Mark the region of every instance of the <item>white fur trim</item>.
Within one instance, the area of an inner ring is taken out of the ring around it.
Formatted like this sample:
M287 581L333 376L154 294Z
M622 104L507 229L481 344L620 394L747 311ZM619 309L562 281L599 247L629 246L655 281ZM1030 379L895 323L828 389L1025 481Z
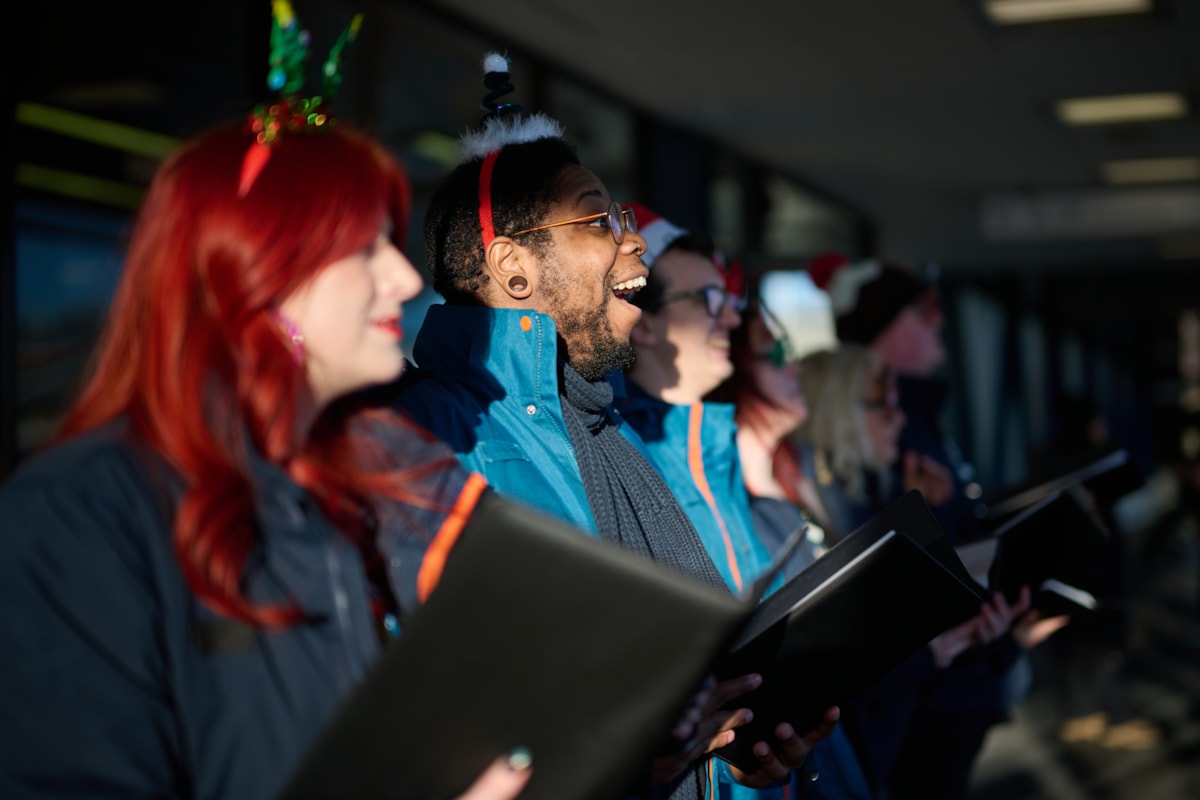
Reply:
M460 160L467 161L482 157L507 145L529 142L549 138L562 138L564 132L561 123L539 112L528 116L520 114L509 117L500 117L486 120L481 129L467 132L462 135L459 142Z
M646 250L641 257L644 264L650 268L672 242L687 233L686 230L661 217L643 226L639 225L638 233L646 240Z
M861 287L882 275L882 266L877 260L866 260L847 264L838 269L834 274L827 289L834 314L840 316L852 312L857 305Z

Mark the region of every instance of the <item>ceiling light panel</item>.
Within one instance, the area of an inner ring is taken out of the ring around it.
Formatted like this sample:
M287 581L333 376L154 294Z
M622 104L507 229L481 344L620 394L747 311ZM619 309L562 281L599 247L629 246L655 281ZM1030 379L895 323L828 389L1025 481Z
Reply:
M1187 103L1181 94L1170 92L1150 93L1070 99L1059 101L1056 107L1058 117L1064 124L1076 126L1179 118L1187 115Z
M1102 166L1102 176L1106 183L1120 185L1200 181L1200 158L1189 157L1185 158L1165 158L1122 160L1106 162Z
M984 11L993 23L1000 25L1038 23L1058 20L1150 12L1153 7L1153 0L984 0Z

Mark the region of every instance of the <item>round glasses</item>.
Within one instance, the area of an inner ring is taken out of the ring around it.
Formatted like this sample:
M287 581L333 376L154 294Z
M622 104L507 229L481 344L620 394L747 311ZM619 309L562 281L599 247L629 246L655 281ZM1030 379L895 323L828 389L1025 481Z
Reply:
M626 231L637 233L637 224L635 215L632 209L621 209L620 205L613 200L606 211L577 218L543 225L526 229L509 234L510 238L528 233L565 225L590 223L607 217L607 223L611 233L617 245L622 244Z
M703 297L707 314L714 319L720 316L726 306L730 306L739 314L746 309L746 298L733 294L718 286L706 286L697 289L671 293L663 296L660 301L660 305L684 299Z

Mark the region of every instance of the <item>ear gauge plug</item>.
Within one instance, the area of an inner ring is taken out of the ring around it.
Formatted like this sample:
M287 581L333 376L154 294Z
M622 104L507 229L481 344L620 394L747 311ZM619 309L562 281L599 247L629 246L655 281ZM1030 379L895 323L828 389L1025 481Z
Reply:
M507 285L510 291L517 292L522 292L526 290L528 286L528 284L525 278L520 276L514 276L508 279Z

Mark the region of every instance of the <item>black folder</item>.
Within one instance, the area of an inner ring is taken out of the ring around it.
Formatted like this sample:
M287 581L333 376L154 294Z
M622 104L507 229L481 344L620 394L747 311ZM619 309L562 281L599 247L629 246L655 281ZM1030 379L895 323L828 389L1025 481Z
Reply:
M981 587L969 576L920 493L913 490L895 501L761 603L735 638L728 655L718 661L717 674L725 678L756 671L765 677L762 687L733 701L729 707L749 707L755 712L752 723L737 729L735 742L717 751L718 757L751 772L759 765L750 748L758 741L775 742L773 730L778 723L787 721L802 733L814 727L828 707L846 702L884 676L938 634L977 615L984 599Z
M995 556L988 573L990 587L1005 594L1010 601L1016 601L1021 586L1028 585L1033 593L1033 606L1047 616L1095 609L1098 602L1094 593L1103 576L1103 556L1111 533L1097 514L1088 495L1079 485L1054 490L1033 504L1009 516L994 529L993 534L997 541Z
M1069 463L1056 463L1040 470L1038 475L1023 484L1003 490L989 500L988 518L992 520L1003 520L1031 506L1056 492L1077 486L1082 486L1111 500L1140 488L1145 482L1124 448L1114 448L1087 457L1074 459Z
M280 796L286 800L326 798L451 798L459 795L494 758L520 745L533 752L533 773L524 800L609 800L621 795L665 738L756 600L736 597L584 534L547 515L487 493L451 551L439 584L325 731Z

